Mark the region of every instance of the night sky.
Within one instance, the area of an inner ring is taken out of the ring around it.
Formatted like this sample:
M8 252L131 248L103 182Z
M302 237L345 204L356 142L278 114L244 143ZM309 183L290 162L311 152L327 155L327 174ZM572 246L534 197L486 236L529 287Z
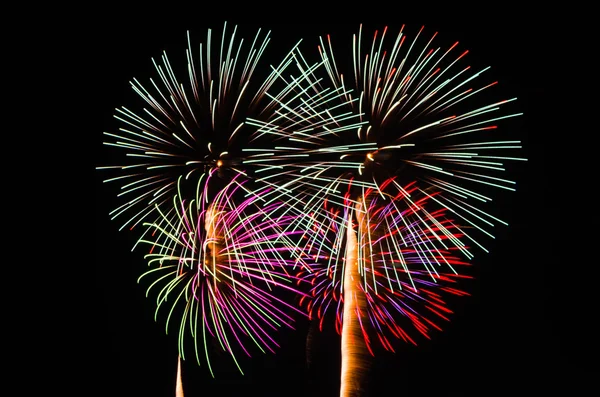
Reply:
M512 177L517 180L517 192L503 196L494 214L509 223L509 227L498 227L495 240L486 242L490 253L476 255L473 270L476 279L464 285L473 296L456 300L452 320L442 332L432 332L432 340L418 339L418 348L397 341L397 353L377 352L371 372L369 387L372 396L443 393L447 395L488 395L489 391L511 395L521 390L536 393L551 391L564 383L564 369L576 364L566 359L565 338L561 332L564 323L556 313L564 311L551 287L557 276L552 270L559 259L553 248L559 245L559 236L549 231L558 227L560 221L552 215L554 189L550 181L558 166L551 160L557 147L552 123L547 116L553 90L549 84L552 45L541 24L515 20L431 23L421 19L417 22L406 21L410 33L424 24L428 33L439 32L438 37L446 42L458 40L475 64L489 64L503 91L518 98L519 108L526 114L514 124L520 130L528 162L514 167ZM177 356L175 336L165 336L163 322L153 322L153 303L144 297L145 287L135 281L146 266L141 252L130 252L135 239L126 231L118 232L119 221L110 221L108 213L119 203L115 197L118 186L102 184L103 174L94 170L96 226L95 288L98 304L94 317L95 338L90 341L97 358L95 362L97 380L91 389L105 396L174 396ZM190 30L196 43L204 39L208 27L220 32L225 19L205 16L192 23L149 26L119 18L107 19L92 39L95 103L92 122L88 124L89 133L93 134L94 166L107 165L115 154L104 149L102 131L114 131L119 125L112 116L114 108L138 101L128 83L134 76L142 81L155 76L151 59L166 50L173 65L185 62L186 30ZM336 396L339 392L340 339L331 327L314 336L312 367L308 370L305 364L305 346L309 323L299 318L296 331L284 330L279 336L281 347L276 355L258 353L251 359L240 361L246 373L243 377L226 356L216 360L217 377L212 379L207 369L190 360L183 365L185 396ZM304 52L316 47L319 35L331 33L339 49L348 43L361 20L327 23L321 22L245 22L229 19L227 23L243 25L245 37L251 37L258 27L272 30L269 48L274 55L263 58L263 64L276 62L278 53L304 37ZM377 29L389 24L393 33L404 20L363 20L366 29Z

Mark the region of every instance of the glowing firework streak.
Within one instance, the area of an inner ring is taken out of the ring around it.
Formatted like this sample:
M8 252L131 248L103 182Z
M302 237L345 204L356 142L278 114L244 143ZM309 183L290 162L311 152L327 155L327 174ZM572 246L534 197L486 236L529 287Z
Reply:
M368 359L368 353L364 340L360 323L362 315L367 310L366 297L361 293L358 257L359 248L356 233L352 224L352 218L349 218L346 230L346 250L343 294L344 298L343 315L343 323L341 339L342 348L341 385L340 396L350 396L359 391L362 383L362 377L366 371L365 367ZM357 209L358 226L361 231L365 228L364 216L358 216L363 210L362 203L358 202Z
M181 358L182 357L178 356L177 376L176 385L176 397L184 397L181 368Z

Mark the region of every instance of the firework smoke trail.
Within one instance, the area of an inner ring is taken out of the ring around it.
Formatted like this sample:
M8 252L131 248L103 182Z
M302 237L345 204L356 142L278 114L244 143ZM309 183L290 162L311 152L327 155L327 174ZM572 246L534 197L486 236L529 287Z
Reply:
M163 309L167 312L166 325L167 332L173 317L181 318L178 328L180 356L186 360L186 337L191 335L194 354L198 363L205 362L213 375L210 355L211 340L231 357L238 369L243 374L236 357L239 350L250 357L250 344L264 352L272 352L279 346L271 334L281 327L293 327L293 313L300 313L299 309L285 301L275 292L301 293L295 288L288 270L297 265L297 260L287 259L286 253L293 249L283 228L295 220L293 216L278 213L282 203L263 206L255 195L243 201L236 196L245 192L241 177L235 177L230 184L220 191L210 205L203 200L187 203L176 196L174 200L174 211L178 220L176 223L164 218L144 225L154 232L138 241L151 247L146 257L151 269L139 278L145 282L151 279L148 292L158 287L156 315Z
M176 387L176 397L184 397L183 385L182 382L181 361L181 356L178 356L177 374Z
M522 147L519 141L507 138L503 126L522 113L509 112L514 98L491 99L497 82L484 80L489 68L473 71L466 62L467 51L458 52L458 42L444 50L433 47L434 37L426 38L422 29L410 39L401 29L392 45L386 44L387 28L374 34L371 43L364 41L361 27L352 44L352 73L344 74L334 55L331 39L321 40L319 62L310 64L299 50L293 54L299 73L286 79L286 84L302 95L280 102L279 116L267 122L248 120L258 129L254 136L272 135L280 143L267 154L250 153L245 161L260 166L262 173L259 181L273 187L270 193L275 198L286 200L305 214L304 241L321 251L319 258L327 264L327 272L313 272L329 279L314 282L320 292L310 304L320 310L336 310L334 305L324 303L333 296L324 285L328 282L339 287L337 294L340 303L347 292L343 283L348 275L340 254L348 243L347 228L352 211L362 204L366 206L366 224L359 226L357 263L368 310L357 316L364 332L367 323L376 331L379 342L388 350L394 350L383 329L387 329L396 338L415 343L411 336L395 323L387 307L402 314L421 334L426 335L429 327L440 328L413 308L420 305L444 320L449 312L439 292L464 295L460 290L447 286L460 277L454 266L474 257L470 245L486 251L480 236L493 237L493 227L507 223L488 213L493 191L514 191L515 182L503 177L507 162L526 160L513 154ZM405 215L371 224L377 213L403 213L404 208L411 208L411 221ZM386 288L403 296L400 304L380 299ZM312 225L318 228L334 228L337 234L329 238L312 234ZM373 228L379 229L384 236L378 239L371 233L360 236ZM366 346L370 349L368 336L363 332ZM378 256L382 264L376 264L373 258Z
M117 133L105 132L107 146L117 149L125 157L120 165L97 167L112 175L103 182L120 183L119 198L123 203L110 212L112 219L118 218L124 221L119 229L135 227L157 216L154 208L162 208L168 219L175 216L172 210L169 214L170 201L177 188L179 179L183 177L186 197L196 197L206 189L207 174L210 170L220 168L219 174L225 181L233 175L247 172L241 168L240 148L247 145L246 117L250 116L267 121L277 106L276 102L264 96L289 63L289 55L284 57L279 65L271 66L271 71L262 81L262 76L255 77L262 57L270 40L270 32L263 34L260 28L252 40L240 39L236 26L230 29L225 22L221 37L209 28L205 42L193 46L189 31L187 35L188 47L186 51L187 67L177 72L164 51L159 61L152 59L158 78L151 78L146 85L134 78L129 84L142 101L141 109L117 108L114 117L122 124Z
M340 396L351 396L356 391L360 391L364 382L361 378L367 372L366 363L369 355L363 340L360 323L360 313L367 312L366 297L360 292L359 254L357 235L352 224L352 218L348 218L346 242L345 270L343 276L344 287L343 324L341 339L342 359ZM364 216L358 216L358 227L361 232L365 225ZM360 201L357 205L357 215L362 211Z

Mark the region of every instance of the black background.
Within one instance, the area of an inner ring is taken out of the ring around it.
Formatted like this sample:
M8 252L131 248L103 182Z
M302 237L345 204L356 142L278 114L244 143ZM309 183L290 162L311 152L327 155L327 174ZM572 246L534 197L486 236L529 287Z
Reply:
M166 50L172 63L184 62L187 29L196 42L204 39L208 27L220 32L224 22L241 24L247 38L259 27L272 30L271 55L277 59L277 48L286 49L302 36L308 49L323 34L331 33L338 46L345 45L361 21L370 30L389 25L393 33L404 21L413 32L425 23L426 33L439 32L440 39L460 42L476 65L490 65L503 90L519 98L519 107L526 115L517 123L529 162L516 166L517 191L500 204L495 214L508 221L509 227L498 229L496 240L487 243L490 253L475 258L476 281L470 284L472 296L461 300L444 332L434 333L432 341L421 341L417 347L399 344L396 354L379 353L374 362L369 385L372 396L418 394L481 395L530 392L536 395L575 385L573 374L585 379L587 369L579 359L582 351L566 347L572 342L563 333L574 316L559 294L569 295L559 272L565 231L560 225L564 208L556 205L563 170L556 162L558 132L550 116L553 108L553 43L546 26L536 19L503 16L437 23L420 19L413 23L381 13L378 17L345 19L320 16L300 22L283 19L247 20L206 13L179 23L167 8L163 17L168 25L138 17L106 17L89 38L91 82L94 103L89 132L93 137L94 167L104 165L110 158L102 144L102 132L119 128L112 111L136 98L128 83L134 76L142 80L155 76L151 60ZM165 335L162 323L153 322L153 306L144 298L145 288L135 282L144 266L140 253L130 251L134 240L126 231L117 232L118 223L110 220L108 212L116 206L115 187L103 184L101 174L94 169L96 226L94 286L98 304L91 321L94 332L89 340L96 382L89 386L89 395L124 396L174 396L177 358L175 337ZM305 347L308 323L300 320L296 332L286 331L279 338L283 347L274 355L259 356L241 362L246 374L242 377L225 356L215 379L211 378L206 368L198 366L191 360L183 365L186 396L334 396L339 394L339 337L330 329L316 336L313 370L305 369Z

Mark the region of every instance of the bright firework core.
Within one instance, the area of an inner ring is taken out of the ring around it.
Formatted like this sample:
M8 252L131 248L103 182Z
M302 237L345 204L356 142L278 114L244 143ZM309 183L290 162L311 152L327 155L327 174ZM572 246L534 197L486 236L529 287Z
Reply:
M390 154L392 153L378 150L375 150L367 153L364 157L364 161L359 165L358 172L355 172L355 177L360 180L362 179L370 181L377 180L383 181L389 177L389 168L396 169L398 164L394 165L394 161L399 161L401 158L398 152L394 153L396 156L394 160Z

